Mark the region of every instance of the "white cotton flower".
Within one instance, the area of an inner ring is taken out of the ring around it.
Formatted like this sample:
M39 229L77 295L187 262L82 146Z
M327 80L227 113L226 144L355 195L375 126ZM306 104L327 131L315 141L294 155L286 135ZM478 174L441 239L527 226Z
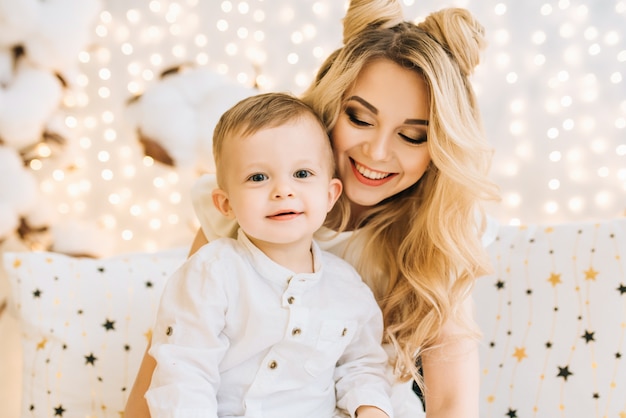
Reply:
M62 86L58 78L46 71L31 67L23 62L17 69L11 84L4 88L0 88L0 136L7 145L20 149L39 142L43 133L46 121L53 113L59 105L62 97Z
M102 6L100 0L56 0L54 1L37 1L40 7L36 29L30 32L23 41L29 60L40 67L55 71L62 72L76 65L78 53L91 41L90 37L93 21Z
M223 113L238 101L257 92L253 89L234 82L227 78L207 69L193 69L168 76L147 90L133 106L134 123L143 136L158 143L174 161L176 168L214 172L214 165L212 153L212 136L215 125Z
M39 196L39 191L36 179L33 174L24 167L20 158L16 151L8 147L0 146L0 202L1 206L0 217L0 239L5 237L19 226L19 219L26 213L30 211L38 204Z
M115 246L115 238L112 232L99 227L96 223L74 219L67 219L51 225L50 230L53 244L52 251L75 256L87 255L94 257L105 257L113 254Z
M17 44L21 44L31 33L36 30L40 15L42 2L39 0L0 0L0 45L7 47L11 47Z

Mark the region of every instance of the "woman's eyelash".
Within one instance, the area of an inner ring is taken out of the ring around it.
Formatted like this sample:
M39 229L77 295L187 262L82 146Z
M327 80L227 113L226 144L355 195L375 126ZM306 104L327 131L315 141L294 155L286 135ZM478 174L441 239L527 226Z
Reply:
M417 145L427 142L427 138L426 136L422 136L418 138L414 138L407 136L403 134L399 134L404 140L412 144L416 144Z
M354 112L348 109L345 112L351 122L359 126L371 126L371 124L360 119L357 116Z

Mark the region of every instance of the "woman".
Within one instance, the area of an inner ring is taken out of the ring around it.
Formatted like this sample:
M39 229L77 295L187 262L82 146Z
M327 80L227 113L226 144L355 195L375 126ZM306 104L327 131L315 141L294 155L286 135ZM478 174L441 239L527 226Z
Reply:
M472 320L470 294L475 279L488 271L488 260L480 239L485 223L479 204L483 199L497 199L497 188L486 178L492 153L485 140L475 97L468 78L477 64L484 42L482 26L464 9L445 9L432 14L418 25L404 21L400 4L392 0L352 0L344 21L344 46L332 54L322 66L315 81L302 97L321 115L330 133L339 176L344 183L344 193L317 238L321 246L344 257L356 267L375 294L384 314L385 338L398 387L394 394L395 416L416 416L417 397L410 394L411 379L417 381L423 391L428 418L455 417L478 417L478 360L476 339L478 332ZM212 179L207 177L199 181L194 192L196 209L203 228L193 245L192 252L208 240L233 233L235 226L216 216L210 200L210 191L214 186ZM127 405L127 417L148 416L143 398L155 363L146 355Z

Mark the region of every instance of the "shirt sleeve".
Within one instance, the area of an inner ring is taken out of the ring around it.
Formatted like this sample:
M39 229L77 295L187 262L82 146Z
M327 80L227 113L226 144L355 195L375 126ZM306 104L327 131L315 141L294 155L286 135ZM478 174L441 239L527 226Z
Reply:
M368 297L363 302L365 315L357 333L339 360L335 373L337 400L337 406L346 411L354 418L356 410L360 405L369 405L377 407L387 413L389 417L393 418L393 410L391 402L391 385L387 371L389 366L387 353L382 346L383 321L381 312L371 292L367 288L367 292L362 292Z
M235 238L237 234L238 226L237 222L222 215L215 207L212 200L212 191L217 187L217 183L215 174L204 174L197 179L192 187L191 194L191 198L193 207L200 224L201 229L209 242L213 241L218 238L226 237Z
M187 260L169 279L163 292L154 329L150 353L157 363L152 379L151 385L146 395L152 418L167 417L217 417L217 401L216 396L220 383L219 365L226 351L228 341L222 332L225 325L225 313L228 303L227 294L218 277L214 277L207 261L200 252Z

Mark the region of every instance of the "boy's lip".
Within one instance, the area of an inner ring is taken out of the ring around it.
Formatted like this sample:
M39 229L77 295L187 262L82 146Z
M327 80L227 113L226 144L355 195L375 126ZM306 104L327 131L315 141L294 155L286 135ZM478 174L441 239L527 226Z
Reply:
M281 210L267 216L267 218L274 220L290 220L304 213L299 211L288 209L284 210Z

